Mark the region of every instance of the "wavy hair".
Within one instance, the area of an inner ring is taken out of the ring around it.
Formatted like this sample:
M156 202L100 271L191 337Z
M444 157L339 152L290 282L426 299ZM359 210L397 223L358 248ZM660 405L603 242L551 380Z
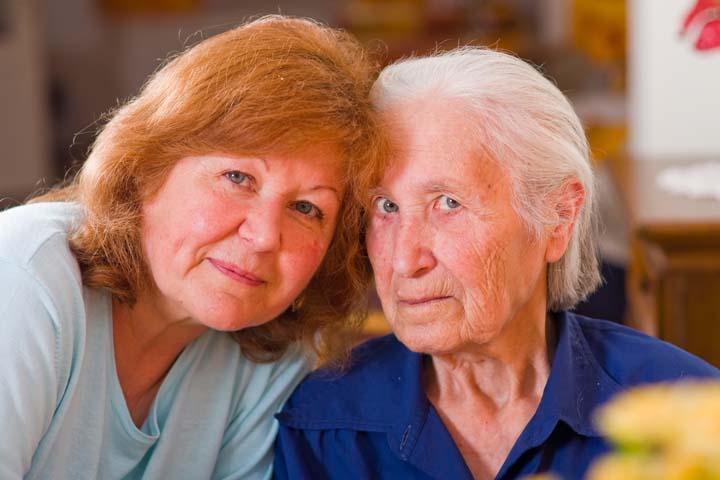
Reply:
M119 301L132 305L141 291L155 287L140 244L140 224L142 203L157 191L176 162L184 157L218 152L243 155L286 154L320 143L338 146L345 165L346 194L343 200L334 237L324 259L306 289L301 307L288 310L268 323L231 333L250 359L266 362L280 357L292 342L302 341L328 360L347 352L348 330L356 329L364 318L366 294L371 280L370 266L361 246L362 214L355 187L358 180L370 177L383 157L384 143L368 96L378 68L350 35L305 19L270 16L251 21L231 30L206 39L171 58L151 76L138 95L107 115L107 121L92 145L88 158L71 184L34 200L78 201L85 209L85 221L71 237L71 246L78 259L85 285L108 290Z

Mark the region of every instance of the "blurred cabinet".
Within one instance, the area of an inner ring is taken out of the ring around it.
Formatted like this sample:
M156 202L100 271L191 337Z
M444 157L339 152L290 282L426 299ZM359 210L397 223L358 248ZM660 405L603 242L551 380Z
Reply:
M720 366L720 202L709 199L695 199L674 195L661 189L656 182L657 175L668 166L692 162L692 159L670 159L662 161L624 157L611 159L613 174L624 200L631 226L631 256L627 278L629 309L627 323L631 326L670 342L703 358L716 366Z

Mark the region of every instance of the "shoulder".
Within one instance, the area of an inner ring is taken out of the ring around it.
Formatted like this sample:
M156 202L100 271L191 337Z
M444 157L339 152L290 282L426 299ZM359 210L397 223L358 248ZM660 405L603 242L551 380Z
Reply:
M703 360L669 343L647 335L631 328L607 321L589 318L568 313L568 320L576 324L592 355L602 369L616 382L623 387L642 383L678 380L686 378L720 377L720 371Z
M12 264L30 271L39 271L62 264L76 265L75 259L70 250L68 240L69 234L81 223L83 216L83 210L77 203L53 202L51 203L41 203L19 206L0 212L0 261Z
M0 349L3 359L0 375L4 384L24 393L18 396L23 404L16 409L30 412L31 416L49 415L57 406L54 402L62 397L74 368L84 348L85 328L85 305L79 268L68 246L67 232L77 217L77 208L67 204L36 204L11 209L0 213L0 313ZM37 395L37 401L30 399Z
M377 380L376 375L390 371L404 359L406 349L392 334L379 338L370 340L353 349L346 365L340 366L326 366L311 373L298 387L293 395L293 401L300 402L322 398L330 399L325 395L330 392L337 392L334 394L355 394L352 389L357 385L361 385L368 381Z
M75 203L57 202L51 203L40 203L20 206L8 209L0 213L0 258L23 265L30 263L35 255L50 243L57 240L61 243L67 244L68 233L77 226L82 217L82 208Z
M82 210L77 204L59 202L26 205L8 209L0 213L0 309L4 314L0 319L0 323L6 331L12 331L17 341L24 337L28 342L45 338L46 347L58 349L55 354L60 363L69 358L84 330L85 307L80 269L68 243L68 234L82 218Z
M272 362L256 362L244 356L239 345L227 332L209 331L189 350L195 359L192 363L198 365L191 372L198 389L225 390L228 394L232 405L231 409L239 413L249 414L260 405L276 402L280 399L285 400L300 381L311 369L314 358L296 345L292 345L282 357Z
M283 423L297 427L308 424L332 426L353 425L358 423L383 425L394 422L403 407L410 407L406 398L415 389L420 369L420 355L411 352L391 334L364 343L353 350L348 363L344 368L326 367L311 373L298 387L288 401L285 408L278 418Z
M82 305L82 281L78 263L69 246L68 235L82 219L82 208L74 203L55 202L26 205L9 209L0 213L0 273L7 281L34 292L39 297L51 304L50 310L59 318L71 318L78 315L77 309Z

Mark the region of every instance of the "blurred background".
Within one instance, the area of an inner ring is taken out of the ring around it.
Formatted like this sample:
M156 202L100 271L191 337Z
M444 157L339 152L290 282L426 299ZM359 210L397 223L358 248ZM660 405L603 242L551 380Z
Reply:
M257 15L272 13L306 16L352 31L384 64L400 57L473 44L509 50L534 63L570 97L586 127L598 173L603 229L601 241L605 287L579 308L581 312L626 324L669 340L720 365L720 283L720 202L714 199L664 191L654 179L667 168L720 160L720 52L700 21L694 21L681 33L689 13L701 3L707 4L703 22L708 25L719 18L720 3L710 0L159 0L0 0L0 209L19 204L31 194L56 182L85 158L103 113L133 96L166 56ZM379 314L368 325L368 336L386 330Z

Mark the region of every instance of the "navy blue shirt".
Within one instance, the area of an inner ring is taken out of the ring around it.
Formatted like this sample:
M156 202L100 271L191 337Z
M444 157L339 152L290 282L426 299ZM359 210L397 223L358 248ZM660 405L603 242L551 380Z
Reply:
M472 475L438 414L424 392L422 380L423 355L409 351L392 334L366 343L354 350L349 369L343 373L319 369L302 382L277 417L280 423L274 469L276 478L309 479L430 479L472 479ZM593 427L592 414L595 408L623 389L643 383L697 377L720 377L720 371L702 360L669 344L616 324L563 312L554 316L558 342L549 377L537 410L515 443L496 478L513 479L526 474L551 471L566 479L581 478L592 460L609 448Z

